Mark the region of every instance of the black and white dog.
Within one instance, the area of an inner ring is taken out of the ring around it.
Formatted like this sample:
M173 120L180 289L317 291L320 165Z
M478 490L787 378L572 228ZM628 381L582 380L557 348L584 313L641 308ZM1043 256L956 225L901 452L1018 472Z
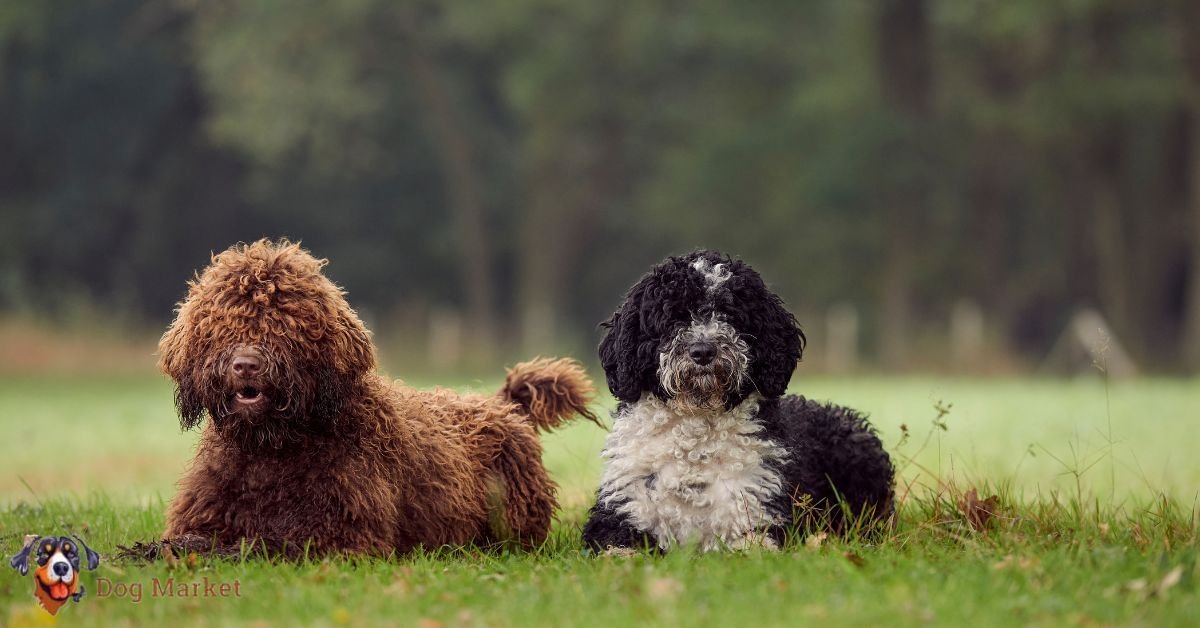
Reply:
M596 501L582 535L591 549L655 547L665 550L680 544L694 544L703 550L782 545L789 530L845 530L856 522L869 530L892 518L894 466L865 417L849 409L783 395L806 342L794 316L749 265L709 250L662 261L632 287L618 311L608 320L599 353L609 387L619 404L603 455L607 461Z

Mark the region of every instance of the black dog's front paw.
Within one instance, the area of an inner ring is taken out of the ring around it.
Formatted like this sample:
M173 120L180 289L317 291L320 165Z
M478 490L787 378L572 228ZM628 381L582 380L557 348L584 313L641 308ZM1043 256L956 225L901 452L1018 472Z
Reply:
M657 544L646 534L636 529L627 516L618 512L610 505L603 505L597 502L589 514L589 518L583 529L583 541L586 547L596 553L615 554L632 553L638 550L648 548L657 548Z

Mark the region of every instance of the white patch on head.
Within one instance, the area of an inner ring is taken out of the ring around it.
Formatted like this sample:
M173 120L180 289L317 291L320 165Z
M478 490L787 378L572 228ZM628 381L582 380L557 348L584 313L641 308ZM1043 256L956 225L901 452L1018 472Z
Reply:
M767 505L784 490L782 479L772 465L783 460L786 449L759 435L763 428L756 418L760 399L754 394L730 411L686 414L648 394L618 417L607 439L603 455L608 461L602 480L599 499L628 517L638 530L653 535L663 550L678 544L695 543L704 551L745 546L749 539L761 537L764 528L780 523L777 517L768 512Z
M705 283L706 290L711 293L715 290L723 283L731 277L731 273L725 264L720 263L713 265L706 259L701 257L691 264L692 268L703 275Z
M729 336L736 336L736 333L729 324L719 319L714 312L706 321L694 318L687 330L691 340L712 340L722 335Z

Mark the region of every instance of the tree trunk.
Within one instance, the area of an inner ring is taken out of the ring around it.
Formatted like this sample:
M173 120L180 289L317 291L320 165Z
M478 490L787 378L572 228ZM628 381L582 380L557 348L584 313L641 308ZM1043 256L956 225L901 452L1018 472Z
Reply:
M1121 182L1125 169L1125 127L1121 112L1106 113L1100 123L1091 130L1086 144L1087 188L1094 228L1092 244L1096 266L1097 291L1104 316L1125 345L1140 353L1145 344L1132 320L1130 296L1130 270L1127 233L1123 223L1123 202L1121 196ZM1112 8L1099 8L1091 20L1090 37L1091 70L1098 76L1110 76L1119 69L1118 45L1125 27L1125 17Z
M447 81L437 63L426 38L415 7L405 5L399 11L402 29L408 40L409 62L418 97L425 114L429 131L441 168L454 219L466 305L466 319L472 355L483 360L491 355L495 347L494 293L491 274L492 246L487 234L486 213L482 199L480 178L475 164L472 146L459 111L454 106Z
M1017 305L1013 287L1019 283L1014 280L1015 268L1012 243L1014 237L1013 208L1019 205L1020 160L1025 148L1018 140L1019 134L1009 125L984 130L979 134L973 150L975 162L971 172L967 199L973 209L971 237L962 254L973 266L969 280L974 289L973 298L985 307L992 325L1001 329L1008 329ZM985 96L993 104L1011 107L1020 94L1024 77L1013 61L1014 56L1011 43L982 44L974 53L974 67Z
M1091 154L1088 188L1091 192L1091 207L1094 224L1093 235L1094 259L1096 263L1097 289L1104 314L1113 330L1120 335L1125 345L1140 352L1143 347L1142 338L1137 335L1131 320L1129 290L1131 281L1127 239L1123 221L1119 184L1123 168L1122 162L1125 151L1122 126L1116 120L1099 128L1089 150Z
M1188 293L1186 298L1182 340L1184 361L1191 370L1200 372L1200 4L1192 0L1181 0L1181 38L1187 70L1187 81L1186 94L1191 117L1189 163L1187 170L1190 181L1189 201L1191 218L1191 256L1189 272Z
M1091 192L1088 168L1084 163L1087 156L1084 149L1080 148L1068 152L1069 158L1063 159L1063 164L1056 168L1057 178L1064 183L1061 192L1060 204L1063 224L1063 260L1065 267L1064 283L1060 288L1064 291L1069 307L1073 310L1085 307L1097 307L1098 299L1095 287L1098 283L1095 266L1092 231L1095 227L1091 210Z
M615 121L604 124L568 126L546 135L560 139L547 145L530 147L533 163L528 183L531 201L524 216L519 264L520 324L523 350L527 353L542 353L557 349L556 345L560 340L560 313L567 307L566 298L570 277L577 271L581 255L599 217L614 196L619 180L621 125ZM539 124L554 125L554 112L546 112ZM581 126L598 130L582 137L573 136Z
M568 296L571 281L582 263L586 247L603 213L625 194L628 184L624 149L626 128L621 96L613 91L623 83L621 61L611 47L620 43L618 13L608 12L595 26L597 35L572 53L580 56L579 71L571 78L559 77L545 85L539 101L526 113L529 129L522 148L525 160L528 203L522 226L518 284L522 346L525 352L531 354L557 350L564 337L560 329L562 313L570 311ZM580 96L562 92L580 90L598 100L583 108L568 105Z
M906 358L912 329L913 289L915 266L914 249L921 219L928 214L930 199L930 180L921 161L929 158L928 124L932 111L932 66L929 37L929 17L925 0L883 0L877 17L878 59L881 93L886 107L893 113L903 137L898 153L898 158L919 161L915 169L906 169L908 176L902 179L884 180L880 196L886 232L880 315L880 352L883 363L891 368L901 366Z
M519 238L518 277L518 305L521 347L524 354L536 354L554 350L559 333L559 313L566 274L570 265L565 257L570 254L569 234L570 222L567 218L577 212L578 198L571 185L581 184L570 165L571 147L558 142L543 155L538 155L539 147L531 146L526 149L535 154L525 181L529 200L522 217L522 230ZM539 124L554 124L544 117ZM558 159L552 158L549 153L558 153ZM559 138L563 133L553 133Z
M1182 343L1184 360L1187 367L1195 372L1200 372L1200 106L1193 102L1191 130L1190 180L1191 256L1189 267L1188 293L1185 302ZM1200 90L1200 83L1196 83L1192 90Z

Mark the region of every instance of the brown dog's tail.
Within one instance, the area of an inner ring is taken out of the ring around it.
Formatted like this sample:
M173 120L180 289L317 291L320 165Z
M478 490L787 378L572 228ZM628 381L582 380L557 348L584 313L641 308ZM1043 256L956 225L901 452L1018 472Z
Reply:
M517 405L538 431L547 431L560 426L577 414L599 425L600 421L588 408L595 391L592 383L579 363L570 359L537 358L530 361L517 364L508 370L505 384L499 393L502 398Z

